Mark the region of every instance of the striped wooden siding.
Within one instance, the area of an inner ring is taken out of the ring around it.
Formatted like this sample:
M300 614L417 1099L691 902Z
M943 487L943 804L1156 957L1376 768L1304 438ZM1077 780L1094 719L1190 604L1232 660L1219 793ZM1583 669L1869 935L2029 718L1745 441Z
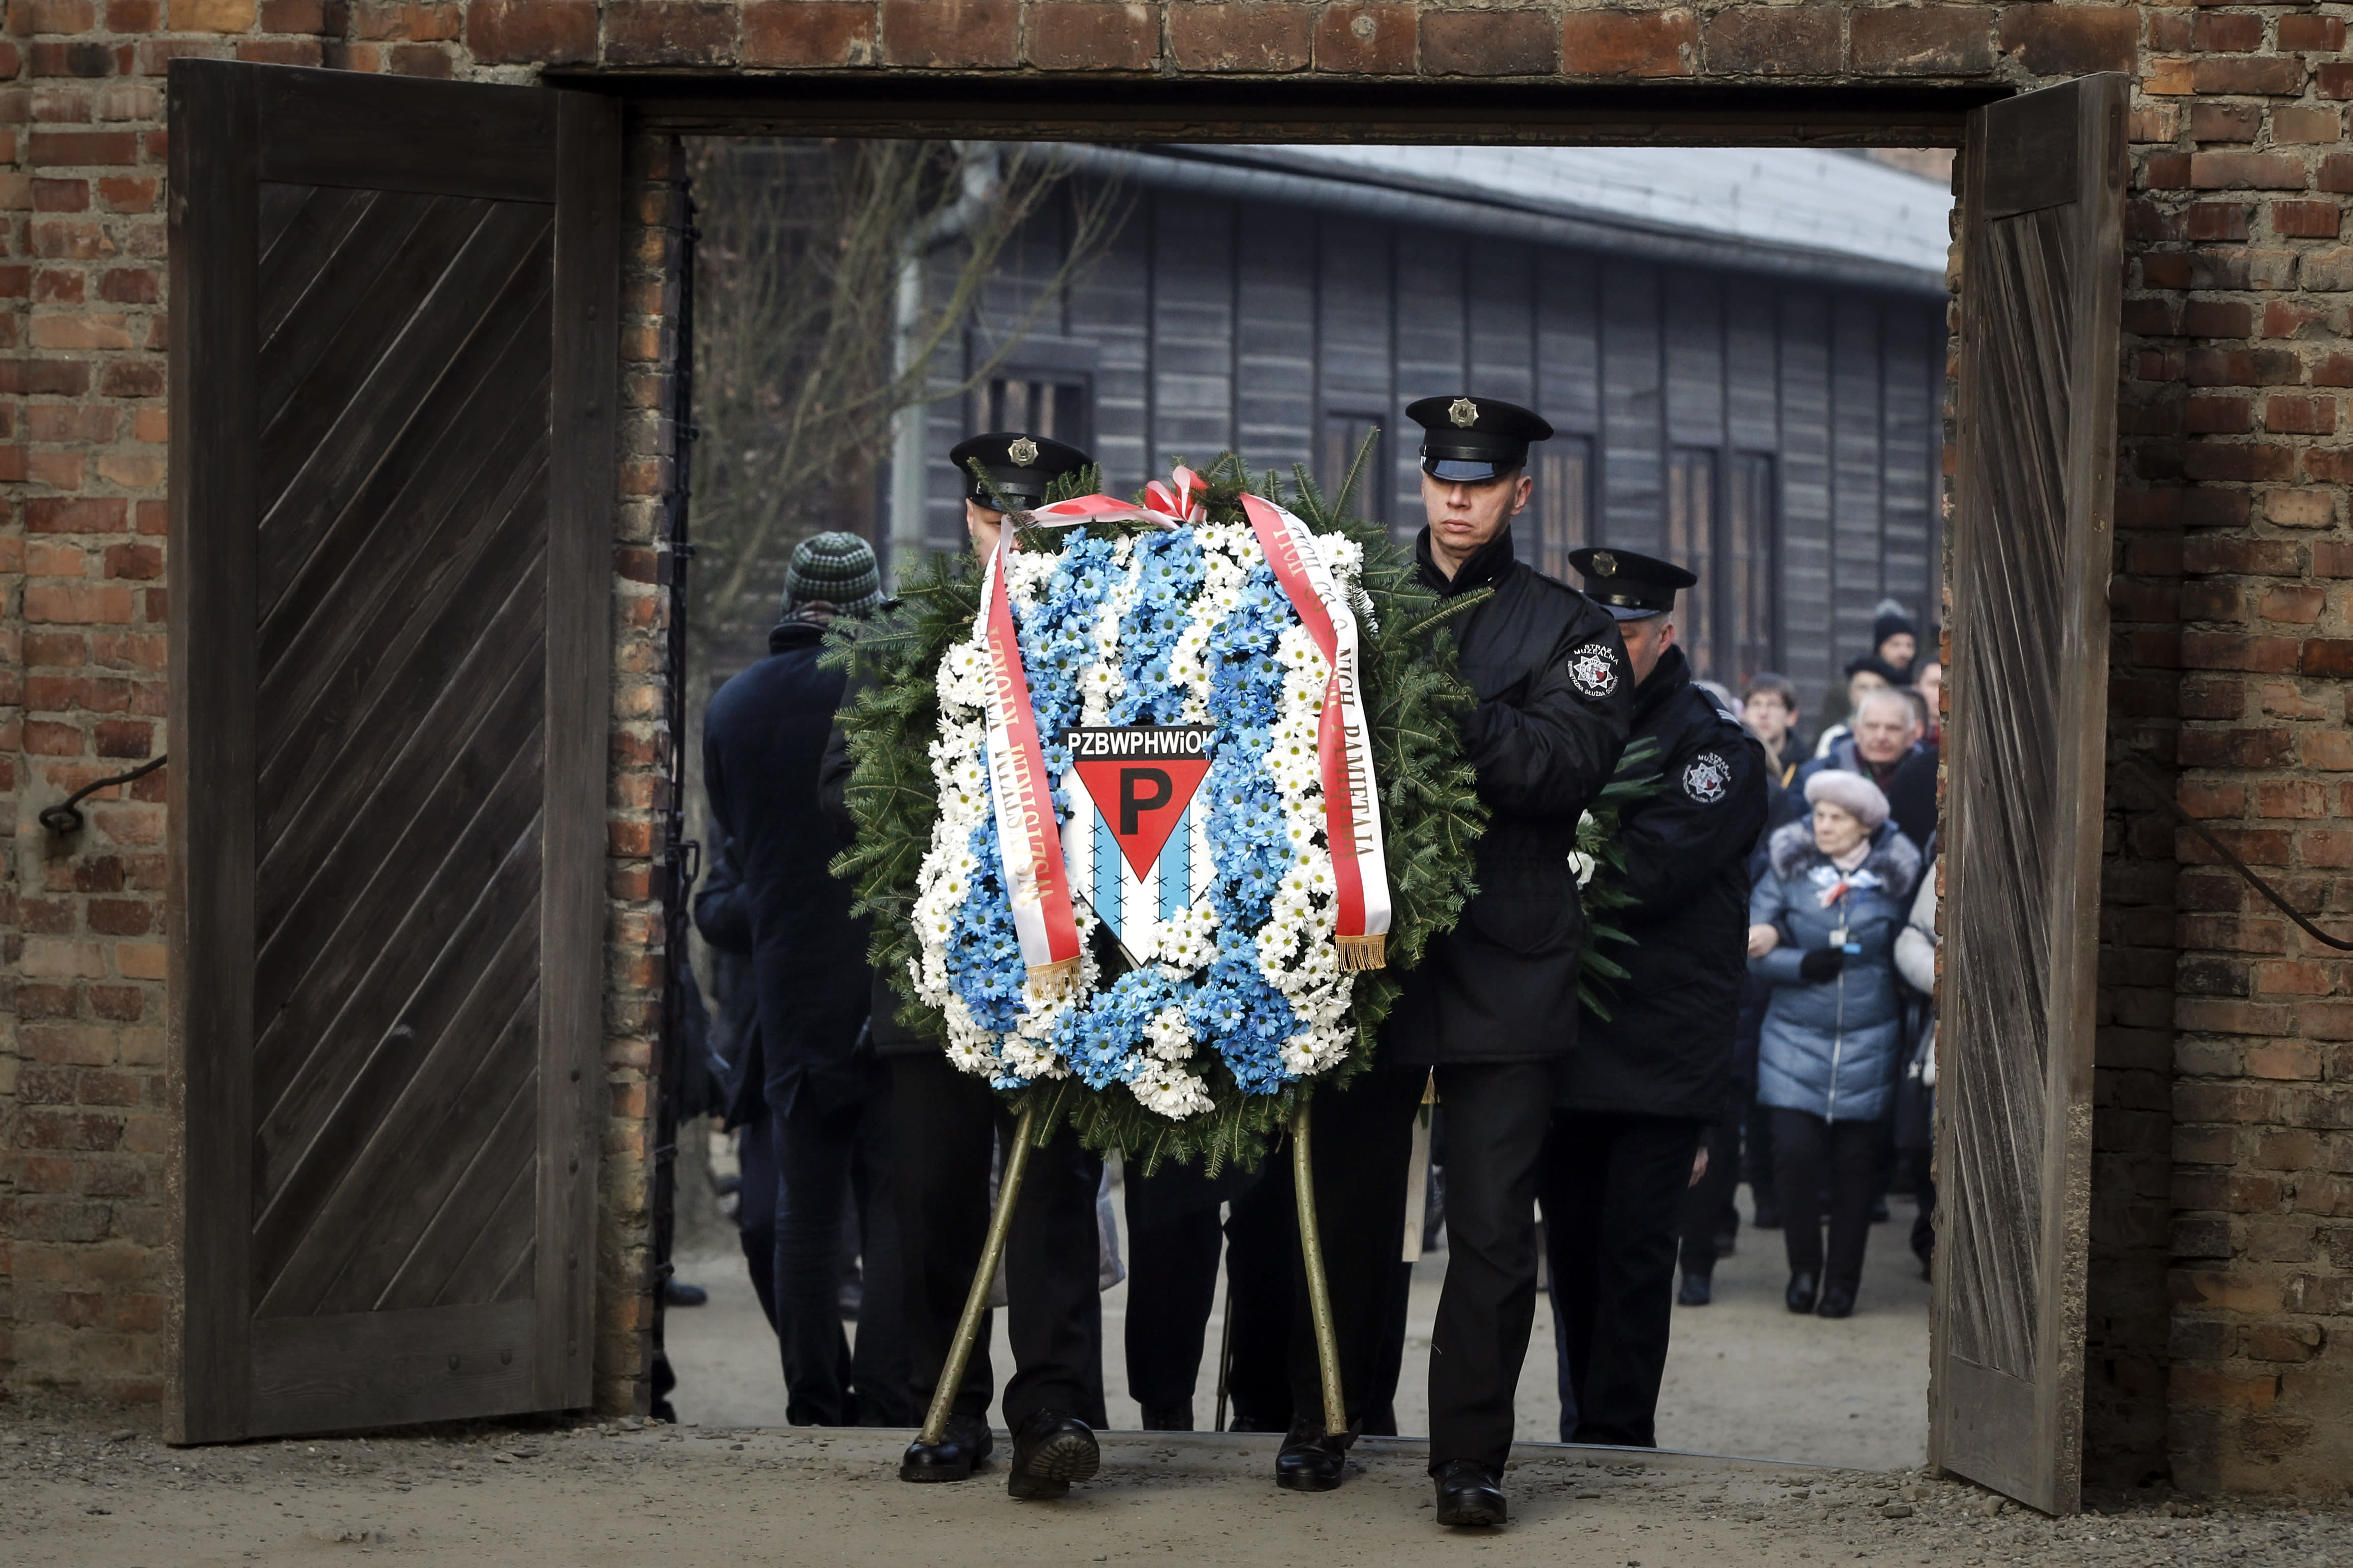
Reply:
M1939 302L1474 238L1337 215L1303 216L1261 206L1140 190L1127 226L1060 314L1015 360L1092 382L1094 448L1114 487L1130 490L1177 455L1198 459L1235 445L1259 470L1317 458L1325 415L1376 415L1389 431L1386 488L1392 523L1408 538L1420 521L1415 436L1402 411L1416 397L1464 388L1535 406L1563 431L1589 437L1597 458L1596 510L1602 539L1643 550L1660 545L1670 447L1710 448L1727 477L1739 452L1771 456L1779 485L1780 663L1813 705L1867 640L1872 606L1893 595L1931 623L1940 532L1944 311ZM929 479L931 538L942 549L961 542L955 478L938 461ZM975 402L936 404L928 426L935 459L971 428ZM1009 321L1028 297L1010 280L988 299L995 321ZM1049 258L1024 249L1007 268L1032 279L1050 269ZM944 386L970 364L943 368Z

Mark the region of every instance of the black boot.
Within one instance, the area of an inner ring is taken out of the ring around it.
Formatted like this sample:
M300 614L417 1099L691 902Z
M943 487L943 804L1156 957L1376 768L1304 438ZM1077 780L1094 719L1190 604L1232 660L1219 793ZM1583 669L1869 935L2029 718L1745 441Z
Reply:
M1788 1310L1794 1313L1810 1313L1815 1310L1819 1290L1817 1276L1810 1272L1792 1273L1784 1300Z
M1712 1278L1708 1275L1694 1272L1685 1272L1682 1277L1678 1296L1679 1304L1689 1307L1709 1305L1712 1300Z
M1287 1436L1276 1460L1276 1478L1279 1488L1311 1492L1335 1489L1341 1486L1345 1478L1346 1452L1355 1440L1355 1430L1330 1436L1316 1428L1302 1429L1294 1427Z
M1014 1451L1008 1476L1008 1494L1018 1500L1049 1500L1064 1497L1072 1483L1092 1479L1100 1467L1099 1449L1092 1431L1079 1418L1050 1410L1039 1411L1024 1419L1014 1434Z
M1843 1319L1852 1316L1855 1307L1856 1289L1853 1284L1834 1280L1824 1285L1817 1311L1824 1318Z
M1442 1525L1460 1527L1498 1526L1507 1520L1507 1508L1496 1471L1475 1460L1455 1460L1445 1463L1436 1477L1436 1520Z
M940 1442L929 1445L918 1440L908 1447L901 1461L900 1479L909 1482L946 1482L965 1480L993 1449L993 1436L984 1417L952 1414L947 1422Z

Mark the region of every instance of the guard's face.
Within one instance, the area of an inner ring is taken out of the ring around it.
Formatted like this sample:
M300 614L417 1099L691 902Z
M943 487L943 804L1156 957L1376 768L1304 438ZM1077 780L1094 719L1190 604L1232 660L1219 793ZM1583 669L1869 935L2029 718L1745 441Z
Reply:
M1434 561L1450 578L1463 562L1494 539L1526 505L1533 491L1533 479L1524 469L1514 475L1476 483L1441 481L1424 470L1420 476Z
M1876 764L1891 763L1903 756L1917 735L1917 725L1907 699L1878 699L1865 702L1855 715L1852 726L1857 752L1864 761Z
M997 549L1005 513L980 505L967 499L965 503L967 529L976 552L984 557Z
M1674 644L1674 628L1670 616L1661 614L1619 623L1618 626L1638 686L1650 677L1665 651Z
M1813 834L1818 849L1827 856L1836 858L1852 852L1865 837L1865 830L1861 820L1844 808L1828 801L1815 804L1812 817Z

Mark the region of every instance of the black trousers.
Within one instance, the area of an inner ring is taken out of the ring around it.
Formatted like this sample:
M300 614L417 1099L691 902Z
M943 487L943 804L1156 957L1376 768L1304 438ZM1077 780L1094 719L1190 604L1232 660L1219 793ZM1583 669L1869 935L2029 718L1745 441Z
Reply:
M1431 1471L1460 1458L1502 1468L1513 1436L1514 1398L1534 1316L1537 1249L1534 1196L1549 1110L1549 1070L1542 1062L1440 1065L1435 1074L1448 1122L1446 1210L1449 1263L1433 1331L1430 1389ZM1338 1341L1344 1397L1352 1425L1366 1418L1398 1275L1412 1122L1430 1070L1422 1068L1378 1068L1314 1102L1314 1166L1317 1205ZM1295 1425L1313 1424L1322 1410L1321 1385L1303 1279L1296 1287L1291 1362Z
M774 1297L787 1393L786 1419L791 1425L906 1426L921 1420L909 1388L899 1223L894 1209L892 1151L892 1092L886 1086L856 1099L831 1103L817 1093L797 1094L789 1113L770 1118L776 1166ZM864 1285L854 1352L842 1325L839 1307L846 1212L855 1215Z
M1824 1285L1840 1284L1852 1289L1859 1284L1874 1202L1880 1192L1882 1123L1875 1121L1830 1121L1807 1112L1775 1107L1771 1112L1777 1182L1783 1220L1788 1264L1792 1274L1811 1273ZM1830 1193L1828 1257L1823 1257L1821 1194L1826 1184Z
M1227 1286L1231 1342L1228 1379L1231 1431L1288 1432L1293 1421L1290 1352L1295 1291L1300 1275L1294 1190L1288 1143L1278 1142L1268 1153L1261 1181L1231 1200L1225 1223Z
M770 1119L763 1113L743 1125L738 1152L740 1176L737 1223L748 1273L764 1312L774 1331L778 1327L775 1292L776 1221L778 1179L773 1151Z
M1149 1177L1134 1171L1126 1179L1128 1289L1124 1344L1129 1392L1140 1405L1147 1430L1193 1430L1193 1407L1223 1242L1218 1194L1195 1167L1171 1165Z
M1709 1156L1707 1172L1686 1191L1683 1205L1679 1264L1682 1273L1711 1278L1717 1260L1715 1243L1719 1233L1738 1228L1738 1213L1733 1199L1740 1180L1741 1131L1746 1110L1736 1097L1721 1120L1705 1130L1704 1142Z
M942 1053L892 1057L897 1206L905 1266L902 1272L912 1390L918 1420L934 1394L983 1248L989 1214L991 1151L1009 1142L1012 1122L985 1082L953 1067ZM1064 1127L1046 1147L1032 1152L1008 1237L1006 1258L1010 1340L1018 1369L1003 1393L1002 1414L1008 1427L1044 1409L1072 1415L1098 1427L1106 1425L1102 1371L1096 1196L1103 1166ZM994 1379L987 1352L991 1328L987 1317L954 1404L958 1414L986 1418Z
M1655 1447L1655 1411L1669 1346L1676 1258L1692 1165L1708 1124L1687 1119L1563 1111L1555 1117L1544 1163L1541 1190L1553 1292L1567 1383L1575 1391L1577 1418L1571 1428L1565 1414L1562 1441Z

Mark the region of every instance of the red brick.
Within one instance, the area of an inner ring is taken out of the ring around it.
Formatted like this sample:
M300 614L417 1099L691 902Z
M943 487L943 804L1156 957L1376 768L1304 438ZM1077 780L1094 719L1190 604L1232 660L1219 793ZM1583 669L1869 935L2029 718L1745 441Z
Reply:
M2208 670L2242 670L2281 674L2296 668L2298 639L2285 637L2258 637L2230 633L2185 631L2180 637L2181 658L2185 668Z
M2267 210L2272 232L2279 237L2311 237L2334 238L2338 236L2341 220L2341 209L2334 204L2325 202L2282 200L2273 202Z
M2333 153L2322 158L2315 182L2316 189L2336 194L2353 193L2353 154Z
M2176 190L2189 188L2191 154L2172 153L2152 153L2142 161L2137 178L2140 188L2151 190Z
M2185 302L2182 308L2182 331L2189 336L2203 338L2238 338L2249 336L2253 331L2252 306L2243 303L2193 300Z
M1420 16L1420 58L1425 75L1510 76L1550 75L1563 68L1569 74L1619 74L1578 62L1573 56L1565 68L1560 58L1561 41L1548 13L1520 11L1425 11Z
M2200 189L2305 189L2308 180L2302 160L2283 154L2200 153L2190 155L2190 184Z
M1823 6L1790 6L1783 7L1732 7L1715 13L1704 33L1704 57L1708 72L1749 75L1834 75L1839 69L1841 46L1839 12Z
M323 33L326 29L323 0L261 0L259 10L259 26L266 33Z
M30 137L31 164L37 167L60 167L131 164L139 161L138 135L129 132L34 132Z
M2063 5L2009 5L2000 14L2000 41L2002 51L2016 58L2026 71L2038 76L2073 76L2105 71L2134 72L2137 63L2137 7Z
M2263 21L2260 16L2244 14L2220 14L2206 12L2196 18L2193 27L2193 47L2200 51L2217 52L2245 52L2261 49L2263 40Z
M1417 6L1402 0L1388 0L1374 4L1337 4L1325 6L1317 19L1314 40L1314 64L1316 70L1364 74L1410 74L1416 68Z
M2199 102L2190 106L2191 139L2201 143L2253 142L2257 139L2263 125L2263 112L2260 105Z
M2333 433L2336 423L2336 400L2326 396L2274 395L2265 403L2264 427L2273 433L2324 435Z
M1028 55L1031 64L1046 69L1134 70L1148 68L1159 53L1159 15L1155 6L1127 0L1042 0L1029 6L1027 17ZM1305 49L1303 44L1300 64L1304 64Z
M2199 94L2232 94L2295 97L2304 90L2306 69L2301 60L2278 57L2200 58L2192 67L2192 86Z
M25 525L28 531L38 533L121 533L127 523L126 502L121 499L102 498L83 499L34 498L24 502Z
M2302 673L2312 676L2337 678L2353 674L2353 638L2311 638L2303 641L2298 668Z
M2188 237L2200 242L2244 240L2249 237L2251 218L2254 209L2253 203L2200 201L2190 205L2186 212Z
M2191 434L2247 434L2253 429L2252 400L2244 395L2202 395L2190 397L2184 405L2182 428Z
M2320 145L2335 144L2343 139L2343 111L2333 108L2280 108L2272 112L2272 141L2275 146Z
M876 61L876 42L873 7L864 3L838 3L834 0L753 0L742 9L742 60L746 66L807 67L871 66ZM594 42L594 0L581 0L587 17L590 48Z
M2303 455L2302 465L2306 475L2313 479L2333 484L2353 483L2353 448L2310 448Z
M1213 72L1285 73L1305 68L1312 61L1314 16L1309 5L1291 4L1188 4L1170 10L1171 40L1176 62L1181 69Z
M528 63L565 64L591 62L596 58L597 26L596 0L470 0L466 10L465 37L468 47L477 60L486 63ZM752 31L754 6L746 7L744 26L747 40ZM795 4L791 10L818 11L829 8Z
M884 64L927 68L1009 68L1017 63L1018 0L882 0L882 50Z
M2345 22L2336 17L2313 15L2284 15L2278 21L2277 47L2284 51L2339 51L2345 47L2347 32Z
M162 396L165 386L165 369L159 363L113 359L102 365L99 389L102 395L114 397L142 398Z
M2184 454L2183 473L2192 480L2284 480L2294 475L2296 455L2294 448L2282 445L2261 443L2230 444L2201 442L2191 445Z
M1697 51L1696 26L1690 12L1679 10L1571 12L1564 22L1561 48L1564 72L1574 76L1654 78L1694 74Z
M724 0L609 0L603 16L604 60L609 65L724 65L735 62L737 8Z
M70 35L90 31L96 24L96 11L90 0L25 0L16 16L22 32L32 35Z

